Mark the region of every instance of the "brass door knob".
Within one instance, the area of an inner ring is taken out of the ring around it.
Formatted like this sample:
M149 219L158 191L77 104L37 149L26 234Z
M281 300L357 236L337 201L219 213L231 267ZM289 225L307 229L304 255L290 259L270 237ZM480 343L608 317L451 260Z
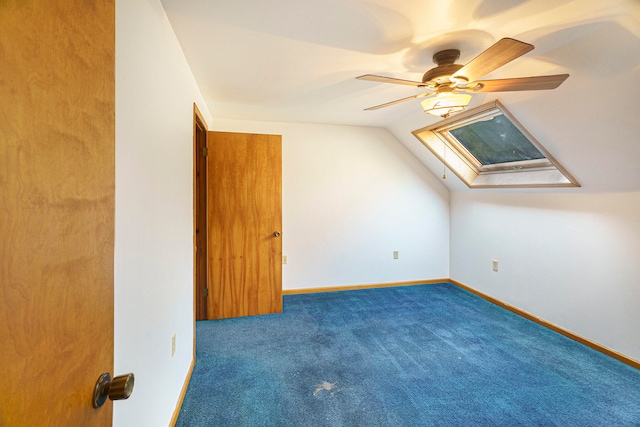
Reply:
M102 406L108 397L111 400L123 400L129 398L133 390L135 377L133 373L117 376L112 380L109 373L103 373L96 383L93 396L93 407L98 408Z
M274 234L275 237L278 237L282 234L278 231L275 231Z

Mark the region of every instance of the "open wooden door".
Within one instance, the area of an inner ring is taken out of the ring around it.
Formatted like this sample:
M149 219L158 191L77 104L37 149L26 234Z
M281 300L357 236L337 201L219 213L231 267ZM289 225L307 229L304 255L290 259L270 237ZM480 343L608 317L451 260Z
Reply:
M0 348L0 426L111 426L113 405L109 402L97 410L92 407L92 396L96 382L103 372L113 373L115 130L115 1L55 0L2 0L0 6Z
M208 227L210 289L207 304L209 319L216 319L282 312L282 190L281 177L282 169L281 136L218 132L209 132L208 143L208 202L209 206Z

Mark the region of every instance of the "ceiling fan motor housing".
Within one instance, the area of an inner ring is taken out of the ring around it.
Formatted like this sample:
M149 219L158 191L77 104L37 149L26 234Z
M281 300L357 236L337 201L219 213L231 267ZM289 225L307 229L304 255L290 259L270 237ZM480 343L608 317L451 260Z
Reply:
M454 62L460 57L460 51L456 49L448 49L437 52L433 55L433 62L439 65L438 66L429 70L423 75L422 82L426 84L429 83L433 85L438 85L446 83L451 83L450 76L464 66Z

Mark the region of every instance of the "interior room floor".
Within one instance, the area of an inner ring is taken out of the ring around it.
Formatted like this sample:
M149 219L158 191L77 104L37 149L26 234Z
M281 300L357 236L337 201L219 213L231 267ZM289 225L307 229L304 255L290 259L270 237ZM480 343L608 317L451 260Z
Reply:
M176 426L603 426L640 425L640 371L606 356L490 303L451 284L439 284L285 296L283 314L197 323L197 357L195 369Z

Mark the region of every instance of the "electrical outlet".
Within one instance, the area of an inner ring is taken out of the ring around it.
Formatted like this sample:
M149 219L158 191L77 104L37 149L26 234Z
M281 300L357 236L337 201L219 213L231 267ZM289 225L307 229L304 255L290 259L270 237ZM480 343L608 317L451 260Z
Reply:
M498 271L498 261L493 259L492 264L493 271Z
M288 257L285 255L283 255L282 258L282 264L287 264L288 262Z
M399 257L399 251L393 251L393 259L398 259Z
M176 335L175 331L172 335L172 346L171 353L172 357L173 357L176 351Z

